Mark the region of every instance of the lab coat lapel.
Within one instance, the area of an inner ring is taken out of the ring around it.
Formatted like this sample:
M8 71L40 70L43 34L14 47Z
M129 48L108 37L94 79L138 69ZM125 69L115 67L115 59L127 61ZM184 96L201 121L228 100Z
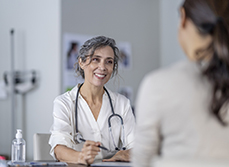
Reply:
M102 129L103 129L104 126L107 126L108 128L108 120L109 116L113 113L112 112L110 104L109 98L106 92L105 94L104 92L102 105L97 121L97 122L101 130ZM108 90L111 97L112 104L114 104L113 95L111 91L111 94L109 90Z
M110 111L109 104L109 100L105 97L107 96L103 95L103 100L100 112L97 120L98 125L101 131L105 125L106 126L109 126L107 125L106 125L108 120L108 117L110 112L109 109Z
M89 123L93 131L98 131L99 129L97 122L94 117L92 113L90 108L87 103L83 98L82 96L80 97L82 98L84 105L83 103L83 107L85 110L84 111L87 116L88 119L89 117Z

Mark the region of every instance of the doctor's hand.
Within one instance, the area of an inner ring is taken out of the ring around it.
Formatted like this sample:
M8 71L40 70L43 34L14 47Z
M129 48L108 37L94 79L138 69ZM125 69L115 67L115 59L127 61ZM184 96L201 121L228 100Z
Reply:
M120 150L122 151L118 151L112 158L108 159L103 159L104 162L111 162L114 161L112 162L117 161L129 162L130 160L130 150Z
M89 165L87 164L92 164L94 161L96 154L97 156L99 151L100 153L100 148L98 146L102 145L101 144L100 142L96 142L87 140L84 144L82 149L81 150L79 157L79 163L85 164Z

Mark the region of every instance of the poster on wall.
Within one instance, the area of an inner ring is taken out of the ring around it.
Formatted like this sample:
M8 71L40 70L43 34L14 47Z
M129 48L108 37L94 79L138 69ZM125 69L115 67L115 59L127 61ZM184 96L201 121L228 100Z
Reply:
M62 92L65 92L72 89L73 87L79 83L85 82L84 81L84 80L81 76L77 76L75 72L75 63L77 62L78 52L80 48L81 44L82 46L84 42L89 39L93 37L88 35L75 34L65 33L63 37L63 56L62 63L63 61L62 68L62 88Z
M120 53L119 68L119 69L130 70L132 67L132 59L131 44L128 42L119 42L118 41L117 46L119 49Z

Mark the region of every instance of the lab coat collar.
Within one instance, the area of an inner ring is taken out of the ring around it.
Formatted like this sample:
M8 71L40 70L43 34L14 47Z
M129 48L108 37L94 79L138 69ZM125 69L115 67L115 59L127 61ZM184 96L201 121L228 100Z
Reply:
M69 91L69 95L70 95L72 101L75 102L76 98L76 96L78 89L78 85L76 85L73 89ZM81 97L80 93L79 96L80 97Z
M113 105L114 105L115 99L115 94L107 88L106 88L108 92L110 95ZM104 93L107 98L109 98L106 92L104 91L106 93Z
M78 89L78 85L76 85L70 92L69 90L69 94L73 102L75 102L76 98L76 96ZM114 93L107 88L106 88L110 95L110 96L113 104L115 101L115 97ZM108 99L108 96L106 92L104 90L104 94ZM82 97L79 93L79 98L83 98Z

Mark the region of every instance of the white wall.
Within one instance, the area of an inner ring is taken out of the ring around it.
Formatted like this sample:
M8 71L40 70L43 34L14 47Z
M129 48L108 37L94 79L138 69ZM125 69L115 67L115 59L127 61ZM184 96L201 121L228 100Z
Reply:
M139 84L146 73L159 67L160 52L159 43L160 40L159 35L159 0L146 0L142 1L136 0L121 0L111 1L103 0L91 1L73 0L75 1L65 0L62 3L62 33L70 33L90 35L92 36L103 35L114 38L118 42L124 41L131 43L132 47L133 65L131 70L123 70L119 71L120 79L115 83L111 80L108 85L109 88L116 91L120 86L131 86L133 89L133 95L134 95L132 103L134 106L134 103Z
M160 0L160 63L162 67L166 66L177 61L181 60L186 59L186 58L181 48L180 48L177 36L178 32L179 18L179 9L183 1L184 0Z
M18 120L16 124L18 127L23 129L27 143L27 157L30 161L33 155L32 151L32 137L35 132L48 132L52 123L52 103L54 98L60 93L61 87L61 51L62 43L61 38L65 32L90 35L104 35L112 37L117 41L127 41L132 44L133 52L133 69L130 71L121 71L121 77L119 86L129 85L134 88L134 96L135 98L140 83L145 74L161 66L165 66L178 60L185 59L177 41L178 10L181 0L146 0L142 1L134 0L118 0L114 1L100 0L95 1L67 0L32 0L8 1L0 0L0 75L2 76L4 71L10 71L10 40L9 32L11 28L15 28L15 52L16 60L15 65L17 69L24 70L36 69L39 73L40 81L38 87L33 91L28 93L24 98L17 96ZM10 97L5 100L0 100L0 154L10 154L11 141L13 137L11 135L11 122ZM110 89L115 89L110 84Z
M28 0L12 1L7 1L1 0L0 3L0 56L0 74L2 79L3 71L10 71L10 39L9 32L11 28L15 28L15 68L21 70L28 70L35 69L39 74L39 84L37 88L31 92L30 92L23 98L20 96L17 97L17 103L16 108L18 107L17 112L20 112L16 122L17 128L22 128L24 133L24 137L27 143L27 159L32 160L33 156L32 141L34 132L48 132L52 123L52 101L60 93L60 22L60 0L36 0L32 1ZM12 135L11 137L11 120L10 99L9 97L5 100L1 100L0 103L0 154L6 154L10 155ZM21 116L25 114L23 121L21 121Z
M48 132L52 123L52 111L53 99L60 93L61 75L61 39L64 32L72 33L94 35L104 35L112 37L119 41L126 41L132 43L133 63L133 67L131 71L121 71L120 85L131 85L134 89L134 96L144 74L158 67L159 63L159 0L149 0L143 1L131 0L121 1L123 0L111 1L102 0L98 1L85 1L77 0L73 1L67 0L61 1L51 0L47 1L43 0L37 0L31 1L27 0L15 1L6 1L0 0L0 20L1 24L0 39L0 76L5 71L10 71L10 41L9 32L11 28L15 28L15 67L19 70L29 70L34 69L38 71L39 75L39 84L36 89L28 93L25 97L17 96L17 103L16 107L17 115L17 128L22 128L24 133L24 137L27 142L27 159L31 161L33 157L32 140L34 132ZM11 130L11 109L9 96L6 100L0 100L1 115L0 120L0 154L10 154L11 139L13 138Z

